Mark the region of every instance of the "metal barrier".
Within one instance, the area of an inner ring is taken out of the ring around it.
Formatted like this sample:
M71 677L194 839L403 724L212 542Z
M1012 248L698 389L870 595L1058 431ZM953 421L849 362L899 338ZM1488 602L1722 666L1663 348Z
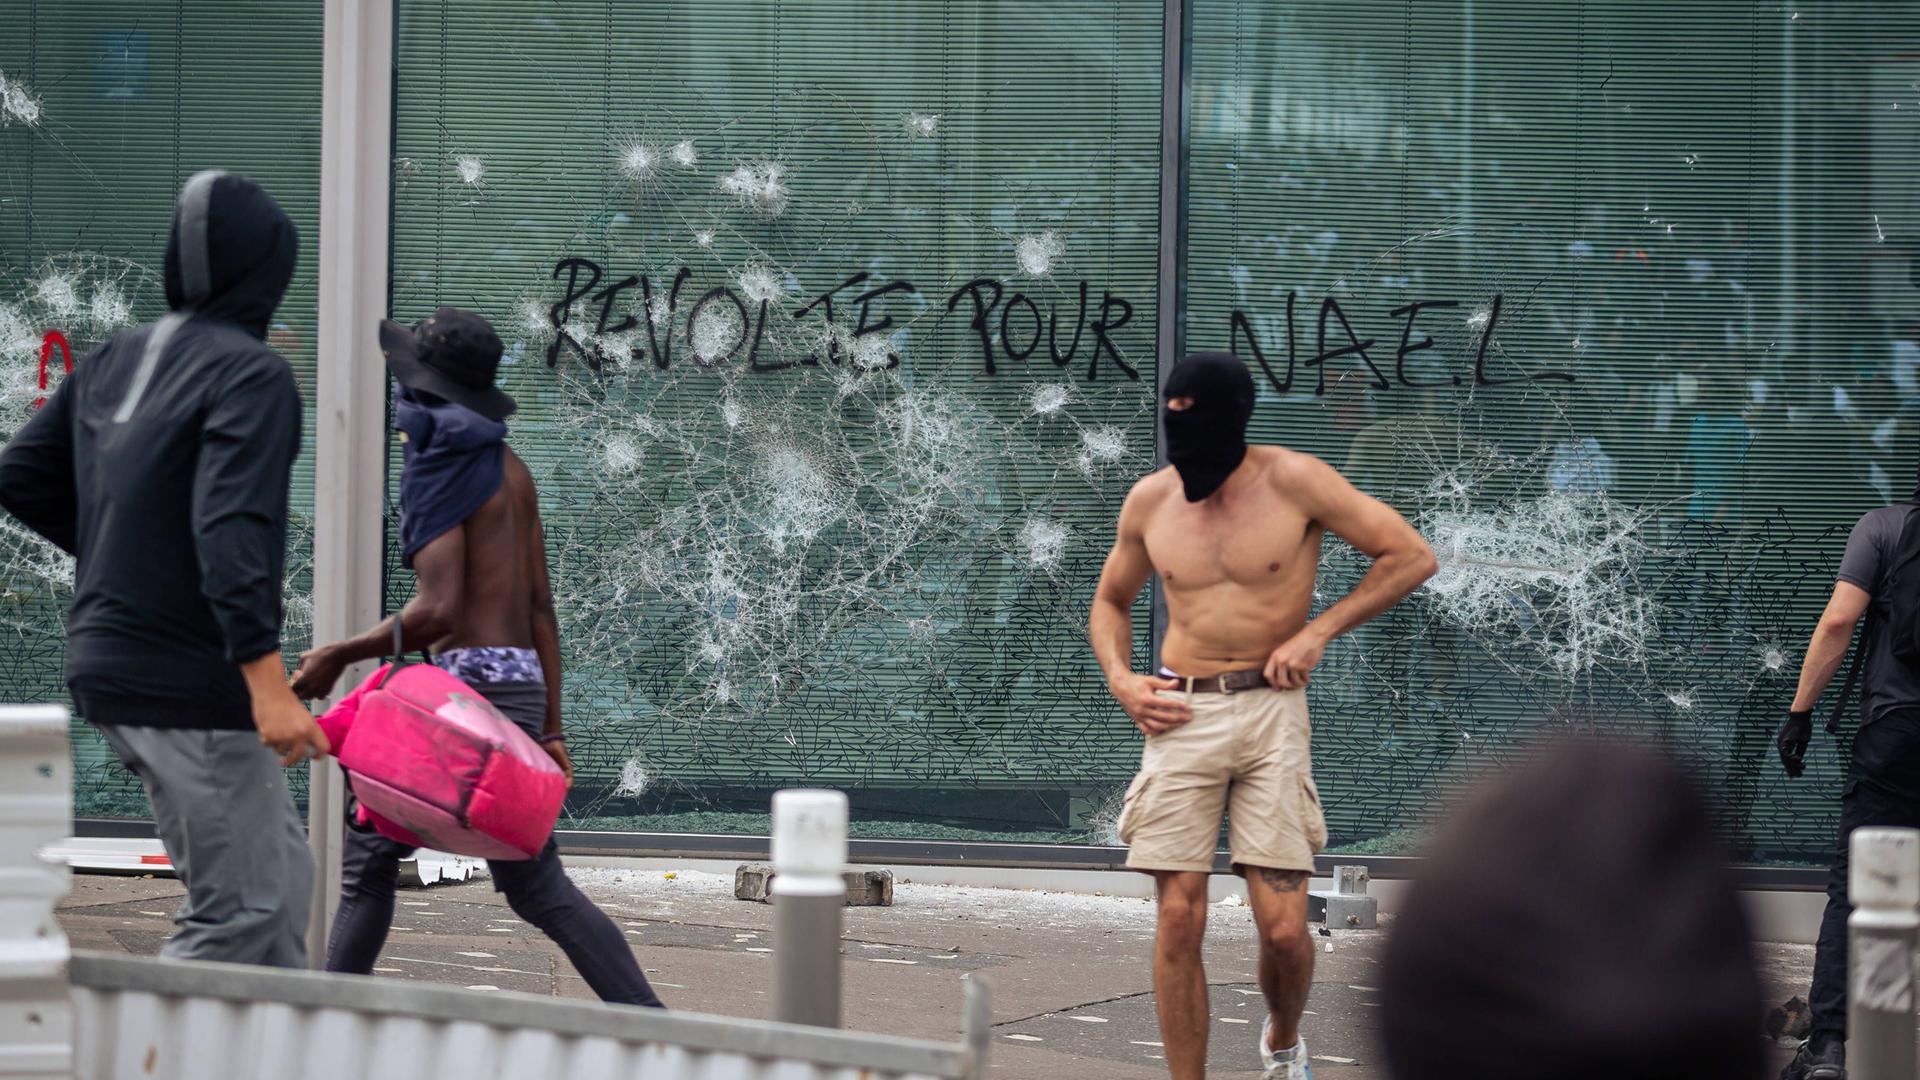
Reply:
M1855 907L1849 919L1848 1006L1848 1056L1852 1080L1908 1080L1920 1074L1916 1051L1915 1009L1916 1005L1915 951L1920 942L1920 830L1908 828L1858 828L1850 835L1849 898Z
M847 890L843 874L847 864L848 800L842 791L796 789L776 792L772 801L774 879L771 888L774 911L775 980L774 1017L782 1021L831 1028L839 1027L842 1004L840 944Z
M67 711L59 707L0 707L0 1075L13 1080L53 1080L70 1077L73 1021L66 983L67 941L56 920L54 907L69 892L71 876L66 866L43 859L41 850L64 838L70 827L72 780Z
M984 1080L991 1022L985 985L967 978L962 1042L945 1043L810 1027L405 983L375 978L69 951L53 911L70 886L69 871L42 854L69 832L72 783L65 708L0 707L0 1077L13 1080L231 1080L243 1077L385 1080L611 1080L645 1076L716 1080L759 1078L786 1080Z
M711 1080L856 1080L860 1078L982 1078L987 1020L983 987L968 981L967 1042L947 1044L784 1024L616 1007L510 993L485 993L376 978L80 953L71 962L76 1031L74 1061L77 1080L223 1080L271 1076L281 1080L608 1080L653 1077Z

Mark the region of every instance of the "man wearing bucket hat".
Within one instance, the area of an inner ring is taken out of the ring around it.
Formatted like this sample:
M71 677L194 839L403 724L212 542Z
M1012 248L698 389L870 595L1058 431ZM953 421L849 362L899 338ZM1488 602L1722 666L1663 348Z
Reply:
M434 664L459 677L542 744L572 778L562 732L559 640L535 485L527 466L504 443L515 401L493 385L503 348L491 324L473 312L444 307L412 329L386 320L379 337L395 382L395 423L404 445L400 492L402 561L416 573L416 596L396 615L354 638L316 648L303 656L292 686L302 698L328 695L348 664L381 656L393 646L396 618L403 650L429 649ZM660 1007L620 930L566 876L552 840L533 860L490 862L491 877L514 911L558 943L595 993L608 1002ZM327 966L330 971L370 973L391 925L399 866L411 849L368 829L351 827L343 853L342 897L329 944Z

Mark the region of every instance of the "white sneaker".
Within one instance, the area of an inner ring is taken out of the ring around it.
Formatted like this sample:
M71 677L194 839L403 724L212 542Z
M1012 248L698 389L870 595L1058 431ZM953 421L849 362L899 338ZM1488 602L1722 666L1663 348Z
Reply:
M1312 1080L1312 1073L1304 1036L1300 1036L1292 1050L1276 1053L1270 1049L1271 1015L1263 1022L1259 1043L1260 1059L1264 1068L1263 1080Z

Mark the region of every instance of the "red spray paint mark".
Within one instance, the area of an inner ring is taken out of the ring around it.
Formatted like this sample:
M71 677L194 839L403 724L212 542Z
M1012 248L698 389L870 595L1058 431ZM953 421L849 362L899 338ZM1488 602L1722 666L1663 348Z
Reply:
M38 387L42 394L33 404L36 409L42 407L46 400L45 392L48 387L48 362L57 343L63 357L63 374L70 374L74 366L70 347L66 338L58 329L48 330L44 336L40 354L38 372Z

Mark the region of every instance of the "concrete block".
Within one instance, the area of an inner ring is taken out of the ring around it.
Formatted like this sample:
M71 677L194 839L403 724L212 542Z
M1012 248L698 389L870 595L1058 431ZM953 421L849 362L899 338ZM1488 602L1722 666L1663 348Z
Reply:
M884 869L853 869L845 872L846 906L893 906L893 873ZM772 883L776 875L771 864L750 864L738 865L735 877L735 894L737 899L765 903L772 901Z
M1309 892L1308 920L1322 922L1330 929L1372 929L1378 926L1378 900L1368 895L1369 875L1364 865L1335 865L1334 870L1334 889L1329 892Z
M1366 895L1369 891L1370 876L1367 867L1363 865L1335 865L1334 870L1334 892L1343 895Z
M771 884L774 874L770 864L741 864L736 868L735 881L735 891L736 899L755 902L771 902Z
M1371 896L1318 891L1309 893L1308 910L1308 922L1322 922L1330 929L1375 929L1378 924L1378 899Z
M893 875L891 870L881 869L848 870L844 875L847 887L847 906L893 906Z

